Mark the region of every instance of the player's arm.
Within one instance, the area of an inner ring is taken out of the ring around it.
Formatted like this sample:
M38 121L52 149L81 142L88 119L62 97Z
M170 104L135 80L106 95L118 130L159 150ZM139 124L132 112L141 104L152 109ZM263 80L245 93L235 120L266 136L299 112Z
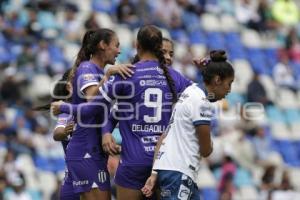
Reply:
M199 125L195 127L196 131L196 135L198 136L198 140L200 148L200 155L203 157L207 157L212 153L213 149L212 140L211 141L210 130L210 125Z
M120 153L120 146L116 144L116 143L112 135L112 133L118 122L118 120L114 117L115 115L116 114L114 109L110 112L107 123L106 122L104 126L102 129L102 146L104 151L110 155L115 155L119 153Z
M153 170L152 171L150 176L146 181L146 182L144 186L141 190L143 194L147 197L148 197L152 196L153 192L153 189L155 186L157 178L157 172ZM155 162L155 161L157 157L160 147L163 142L164 138L168 135L164 133L160 136L160 137L156 145L154 154L153 163L153 167Z
M74 122L71 122L65 126L59 126L54 129L53 134L53 139L56 141L60 141L67 140L69 135L72 133L74 126Z
M131 77L134 72L131 68L135 66L134 65L128 64L118 64L120 65L115 65L110 67L102 78L100 82L96 85L89 86L88 88L84 89L84 93L86 97L87 101L91 101L94 97L100 93L99 88L103 86L104 83L108 80L109 80L109 77L113 75L118 74L124 79L128 78L126 77Z

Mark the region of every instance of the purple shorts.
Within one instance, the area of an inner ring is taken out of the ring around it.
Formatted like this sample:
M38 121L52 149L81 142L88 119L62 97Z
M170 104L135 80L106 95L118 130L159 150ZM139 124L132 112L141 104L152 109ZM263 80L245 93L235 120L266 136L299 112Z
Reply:
M115 179L115 183L123 187L132 189L139 190L143 187L147 179L151 174L152 168L151 166L125 166L121 164L119 164L119 165L116 172Z
M80 195L75 193L74 192L72 182L72 180L67 171L65 173L65 177L63 182L60 188L60 200L80 200Z
M77 193L87 192L91 190L93 188L98 188L102 191L109 191L111 190L110 181L110 177L107 169L107 165L100 161L89 158L88 159L76 160L67 160L67 164L69 172L72 178L72 184L74 192Z

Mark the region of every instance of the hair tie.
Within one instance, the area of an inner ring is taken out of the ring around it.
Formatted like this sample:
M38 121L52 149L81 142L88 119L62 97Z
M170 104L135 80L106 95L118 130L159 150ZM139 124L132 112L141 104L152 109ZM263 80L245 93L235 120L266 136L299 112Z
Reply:
M211 58L209 57L205 57L200 60L201 65L205 66L211 62Z

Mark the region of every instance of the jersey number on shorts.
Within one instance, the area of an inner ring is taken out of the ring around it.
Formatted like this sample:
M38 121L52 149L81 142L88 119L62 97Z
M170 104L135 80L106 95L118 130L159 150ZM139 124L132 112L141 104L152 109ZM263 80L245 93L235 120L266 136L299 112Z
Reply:
M146 123L156 123L160 121L162 117L162 90L158 88L149 88L145 90L144 103L145 106L154 109L154 116L144 115L144 118L143 118ZM154 101L151 101L151 96L155 96L156 97Z

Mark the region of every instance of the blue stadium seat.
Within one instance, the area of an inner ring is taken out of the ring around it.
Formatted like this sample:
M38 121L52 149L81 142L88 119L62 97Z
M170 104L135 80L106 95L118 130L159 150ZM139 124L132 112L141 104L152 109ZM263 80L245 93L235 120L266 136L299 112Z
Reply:
M262 50L258 48L247 48L248 58L254 71L260 74L265 74L269 75L273 72L272 71L269 67L268 69L268 65L266 61L265 56Z
M299 110L293 109L287 109L286 111L285 109L284 115L287 123L291 124L294 123L298 123L296 122L300 123L300 114Z
M219 191L218 193L217 189L213 188L203 188L205 189L201 189L200 194L201 197L202 195L202 199L200 200L204 199L202 200L218 200L219 198Z
M278 62L278 54L277 56L278 49L274 48L268 48L264 49L265 58L267 59L268 64L271 69L272 71L273 69L273 68Z
M253 186L253 183L250 172L245 169L240 167L237 171L234 178L234 183L238 188L244 186Z
M208 49L225 49L225 44L223 36L221 32L207 32L207 43Z
M243 104L245 102L245 98L244 96L240 94L235 92L233 92L229 93L226 97L226 101L227 99L230 106L234 106L239 103Z
M294 147L293 142L292 142L288 140L276 140L276 144L278 149L279 149L279 152L283 158L285 162L286 163L291 166L295 167L299 167L300 165L300 160L298 156L295 148Z
M283 123L287 122L284 120L286 120L283 114L278 108L279 107L273 106L270 106L266 107L266 112L268 117L271 122L278 122Z
M206 36L201 29L198 29L194 30L188 33L189 41L192 44L205 44L207 43L206 38Z

